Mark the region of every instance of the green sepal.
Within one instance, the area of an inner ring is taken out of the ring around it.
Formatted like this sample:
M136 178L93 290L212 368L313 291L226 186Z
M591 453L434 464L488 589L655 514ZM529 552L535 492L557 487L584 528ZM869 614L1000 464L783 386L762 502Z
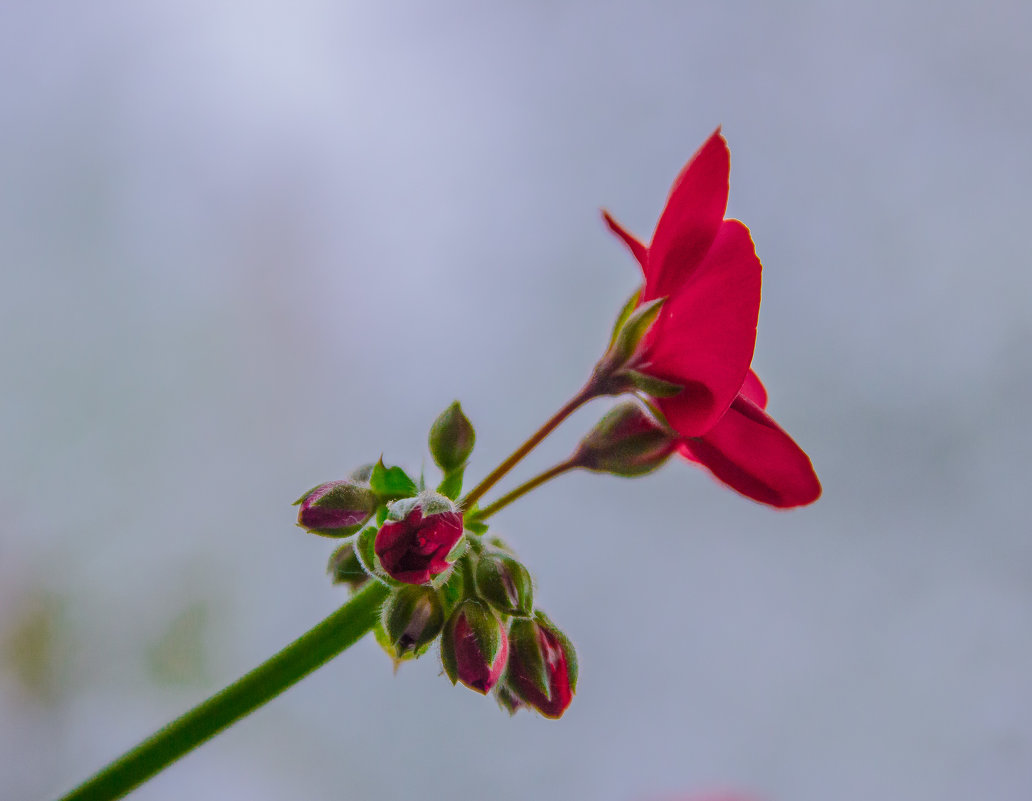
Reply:
M666 300L665 298L658 298L638 306L628 317L621 327L611 348L614 365L622 365L633 355L638 345L657 318Z
M464 475L465 467L464 465L445 474L444 478L437 488L437 492L444 495L452 500L457 500L461 494Z
M521 667L534 686L546 697L550 697L551 693L550 679L538 637L538 623L533 619L523 619L517 618L512 621L509 634L510 650L516 654Z
M481 536L489 530L489 525L484 522L473 520L465 524L465 528L477 536Z
M457 563L448 574L442 574L444 580L438 587L443 607L445 619L447 619L465 596L465 584L463 571Z
M292 503L292 506L297 506L303 503L306 498L310 495L317 489L324 485L327 482L323 482L318 485L316 485L303 493L297 500Z
M623 370L615 378L624 378L635 388L654 398L666 398L676 396L685 389L682 385L639 372L635 370Z
M612 329L610 341L610 346L614 343L621 329L637 306L641 293L641 286L631 294L619 313Z
M559 642L562 647L566 659L568 679L571 691L575 693L579 669L576 651L572 643L563 631L556 626L544 612L538 611L535 616L553 635Z
M446 557L445 561L453 564L464 556L469 548L469 541L464 535L455 544Z
M402 468L395 466L389 468L385 466L381 458L373 468L369 479L370 489L382 498L393 499L402 498L416 494L418 490L417 485Z
M399 522L405 520L412 512L419 503L419 497L406 497L392 502L387 505L387 512L385 520L392 522Z
M493 536L487 542L491 547L511 556L515 557L516 554L514 549L504 540L501 537Z
M386 504L378 506L375 517L377 527L382 527L387 518L388 512L388 508Z
M360 523L347 527L336 529L323 529L307 528L299 523L295 525L307 533L309 533L324 537L335 539L340 539L349 538L362 528L364 524Z

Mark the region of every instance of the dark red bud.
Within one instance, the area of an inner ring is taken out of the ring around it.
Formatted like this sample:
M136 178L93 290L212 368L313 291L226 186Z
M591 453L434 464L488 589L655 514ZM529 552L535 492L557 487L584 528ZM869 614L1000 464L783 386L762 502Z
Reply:
M345 536L351 534L363 523L370 518L376 507L377 499L367 486L351 480L343 480L325 483L314 488L301 497L296 503L300 506L298 517L298 525L310 532L330 536Z
M445 671L453 683L459 681L471 689L486 695L496 684L505 668L509 653L508 637L499 619L489 607L479 601L467 600L459 607L446 624L441 643L441 656Z
M677 439L638 402L627 401L619 404L609 411L582 440L572 459L577 465L594 471L611 473L627 477L642 475L658 468L676 449Z
M511 649L505 681L506 685L517 698L546 717L556 719L561 717L570 704L576 688L577 670L576 654L569 641L543 614L539 613L535 620L514 620L510 631Z
M387 519L376 535L374 549L385 572L398 581L411 584L422 584L430 581L432 577L448 570L454 559L449 557L463 536L462 516L452 502L444 496L427 491L414 498L401 500L390 505Z

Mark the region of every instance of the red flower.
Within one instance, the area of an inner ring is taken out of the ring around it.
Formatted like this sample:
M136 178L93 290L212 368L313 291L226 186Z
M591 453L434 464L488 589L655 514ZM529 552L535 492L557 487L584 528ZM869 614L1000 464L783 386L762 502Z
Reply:
M767 394L749 367L753 356L760 299L761 269L748 228L737 220L724 219L729 189L730 155L718 128L690 160L675 181L651 241L647 248L604 211L605 222L627 245L640 264L645 278L638 304L662 297L667 299L655 323L642 340L628 368L683 386L675 396L653 399L674 429L686 439L678 448L685 457L704 464L719 479L751 498L779 507L803 505L819 498L821 488L807 456L763 410Z
M667 297L662 311L633 358L633 369L684 386L684 390L676 397L660 400L660 406L672 425L685 436L697 436L712 428L732 403L745 379L754 349L760 298L761 268L748 229L740 221L723 219L729 192L729 150L718 129L706 142L677 177L648 248L641 243L604 212L606 222L626 243L641 265L644 277L639 303Z
M463 534L463 518L448 499L433 493L425 493L416 499L407 499L392 503L388 519L376 534L374 549L386 573L398 581L411 584L427 583L434 576L447 570L452 564L446 559Z

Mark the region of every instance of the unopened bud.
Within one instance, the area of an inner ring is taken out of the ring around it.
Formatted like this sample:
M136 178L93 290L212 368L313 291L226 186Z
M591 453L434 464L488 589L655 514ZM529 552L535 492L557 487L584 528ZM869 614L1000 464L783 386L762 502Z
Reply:
M457 681L482 694L489 692L497 683L507 663L509 647L506 631L493 611L482 602L467 599L453 614L445 626L441 642L441 657L445 672L453 684Z
M577 672L576 655L572 645L562 632L552 624L544 614L539 612L533 620L513 620L510 630L510 656L504 682L514 696L546 717L555 719L561 717L570 704L576 688Z
M305 493L295 504L300 506L297 525L310 532L327 536L346 536L352 533L373 515L378 500L367 486L351 480L341 480L322 484Z
M411 653L416 655L433 641L441 631L444 621L441 599L436 590L428 587L408 586L396 590L384 604L381 615L382 624L393 658L400 659Z
M327 570L334 584L346 584L353 590L360 588L369 580L369 576L364 570L352 544L348 542L336 549L329 559Z
M461 409L459 402L455 401L441 413L432 425L429 435L429 447L434 460L441 469L447 473L456 470L464 465L472 452L475 441L475 431L472 425Z
M525 566L509 554L489 551L480 557L475 574L477 594L497 610L506 615L528 617L533 613L533 591L531 575Z
M612 408L582 440L571 461L580 467L599 472L606 472L628 477L642 475L660 467L676 449L676 440L648 411L635 401L625 401Z

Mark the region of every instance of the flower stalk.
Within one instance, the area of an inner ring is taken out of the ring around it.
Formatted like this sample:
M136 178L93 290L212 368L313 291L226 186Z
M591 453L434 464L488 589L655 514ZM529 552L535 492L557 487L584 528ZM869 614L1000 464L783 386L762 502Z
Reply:
M110 801L122 797L184 755L267 702L358 641L375 625L380 608L388 593L383 584L373 581L335 612L269 659L188 712L170 723L63 797L59 801Z
M594 377L539 429L458 502L461 508L469 509L531 451L575 411L590 400L604 394L598 376ZM481 520L484 515L476 515Z

